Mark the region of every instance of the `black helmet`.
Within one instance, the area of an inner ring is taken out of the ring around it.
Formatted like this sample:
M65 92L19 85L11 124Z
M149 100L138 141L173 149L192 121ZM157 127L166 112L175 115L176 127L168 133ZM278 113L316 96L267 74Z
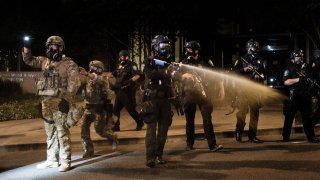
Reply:
M248 53L248 54L252 54L256 53L259 49L259 43L256 41L252 39L250 39L250 40L246 42L246 49Z
M119 53L119 57L124 56L129 56L129 52L126 50L121 50Z
M315 49L314 51L313 49L313 55L314 59L318 59L320 56L320 50L319 49Z
M152 40L151 44L151 48L154 52L156 56L159 56L164 58L168 58L169 55L170 57L171 51L171 47L170 40L167 36L161 35L156 35ZM163 47L162 45L163 43Z
M151 44L151 48L154 49L154 46L159 45L159 43L170 43L170 39L166 36L162 35L156 35L152 40Z
M295 49L290 55L290 58L292 62L296 64L300 64L303 63L303 57L304 55L303 50L299 49Z
M187 48L197 49L200 50L200 44L196 41L190 41L186 43L184 47Z
M294 59L296 57L303 57L304 55L303 50L299 49L295 49L290 55L290 59Z

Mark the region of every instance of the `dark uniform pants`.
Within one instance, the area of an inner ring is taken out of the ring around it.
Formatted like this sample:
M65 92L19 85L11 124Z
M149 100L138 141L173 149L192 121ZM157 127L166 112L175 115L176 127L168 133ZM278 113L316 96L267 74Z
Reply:
M259 101L250 103L243 100L241 101L243 101L240 105L239 110L236 115L237 119L236 130L237 133L238 131L241 135L243 133L245 125L246 125L245 120L246 120L246 116L250 109L250 115L249 130L248 135L249 139L252 138L256 137L257 133L257 131L259 116L260 103Z
M154 105L157 107L157 111L155 113L155 118L153 122L147 124L146 136L145 140L146 148L146 156L147 160L155 160L156 156L162 157L160 156L162 156L167 137L168 130L172 122L171 105L168 99L155 99L151 101L156 104Z
M211 113L213 112L213 107L212 103L207 100L202 98L198 98L197 96L190 94L186 94L183 101L186 120L186 127L187 145L193 146L195 137L195 121L196 105L198 104L202 117L203 121L203 127L209 148L214 147L212 146L216 145L216 140L212 122L212 117Z
M136 110L136 106L135 99L134 95L132 95L122 91L118 91L115 99L114 110L114 115L117 116L117 120L115 124L115 126L120 126L120 113L124 106L132 118L136 121L137 124L141 124L142 122L142 121L139 116L139 114Z
M294 96L292 99L292 104L289 109L288 109L286 114L283 128L283 132L282 134L284 138L289 138L291 133L291 130L294 118L298 110L300 112L302 116L302 122L305 134L308 139L315 137L314 126L314 125L310 117L311 111L311 98L310 98L303 96Z

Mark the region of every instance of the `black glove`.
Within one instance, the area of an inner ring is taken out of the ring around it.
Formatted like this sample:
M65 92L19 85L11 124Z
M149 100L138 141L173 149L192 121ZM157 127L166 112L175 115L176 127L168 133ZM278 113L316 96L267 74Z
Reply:
M61 111L63 113L68 113L69 111L70 106L68 101L62 98L59 104L58 105L59 111Z
M32 45L31 39L27 40L24 40L23 42L23 46L30 49L31 47L31 43Z

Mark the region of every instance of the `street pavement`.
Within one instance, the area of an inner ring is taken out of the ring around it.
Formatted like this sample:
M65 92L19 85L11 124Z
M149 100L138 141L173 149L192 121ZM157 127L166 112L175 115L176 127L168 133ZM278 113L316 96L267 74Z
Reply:
M46 148L46 137L42 119L27 119L25 120L16 120L1 122L0 125L0 151L10 151L32 150ZM263 106L260 110L260 117L258 125L258 135L277 134L281 134L284 118L282 111L282 105L278 103L270 104ZM215 107L212 115L214 128L218 142L219 144L219 138L234 137L234 132L236 121L235 113L228 115L224 115L231 111L230 107L221 105ZM118 135L120 144L132 144L144 142L146 126L146 124L141 131L135 131L136 124L124 108L121 113L121 126L120 124L121 132L116 132ZM181 138L185 137L185 116L177 116L175 109L173 109L175 113L172 125L169 130L168 134L168 138L172 138L177 137ZM81 131L80 126L75 126L70 129L71 135L72 146L81 146L80 131ZM197 110L195 124L196 134L201 135L203 134L203 130L201 114ZM91 138L95 144L105 143L107 139L100 137L91 125ZM292 133L297 132L302 132L302 126L294 123L293 126ZM245 131L243 140L247 139L246 134L249 123L249 114L247 115Z

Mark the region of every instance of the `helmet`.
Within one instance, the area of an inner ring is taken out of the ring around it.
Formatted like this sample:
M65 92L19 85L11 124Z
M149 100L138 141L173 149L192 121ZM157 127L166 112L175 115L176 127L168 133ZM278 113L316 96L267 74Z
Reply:
M90 70L93 68L101 68L104 72L105 67L104 69L104 65L101 61L97 60L94 60L90 62L89 65Z
M60 36L50 36L47 40L45 44L47 46L51 44L53 44L61 46L65 46L65 44L63 40Z
M314 51L313 49L313 55L314 59L318 59L320 56L320 50L319 49L315 49Z
M200 44L196 41L189 41L191 42L187 42L184 47L187 48L198 49L199 51L200 47Z
M151 48L154 49L154 46L159 45L159 43L170 43L170 41L168 37L163 35L156 35L152 40L151 44Z
M291 60L295 58L296 57L303 57L304 55L303 50L299 49L294 50L290 55L290 58Z
M252 54L257 52L259 49L259 43L256 41L252 39L250 39L250 40L246 42L246 49L248 53L248 54Z
M200 44L196 41L189 41L188 43L187 41L184 47L186 48L186 50L185 54L188 56L196 56L198 53L197 49L198 50L200 50Z
M166 36L162 35L156 35L152 40L151 45L151 49L154 51L155 55L165 58L166 58L170 55L171 51L170 39ZM163 43L163 48L162 46Z
M129 56L129 52L126 50L121 50L119 53L119 57L124 56Z
M303 50L299 49L295 49L290 55L290 58L292 62L296 64L300 64L303 63L303 57L304 55Z

